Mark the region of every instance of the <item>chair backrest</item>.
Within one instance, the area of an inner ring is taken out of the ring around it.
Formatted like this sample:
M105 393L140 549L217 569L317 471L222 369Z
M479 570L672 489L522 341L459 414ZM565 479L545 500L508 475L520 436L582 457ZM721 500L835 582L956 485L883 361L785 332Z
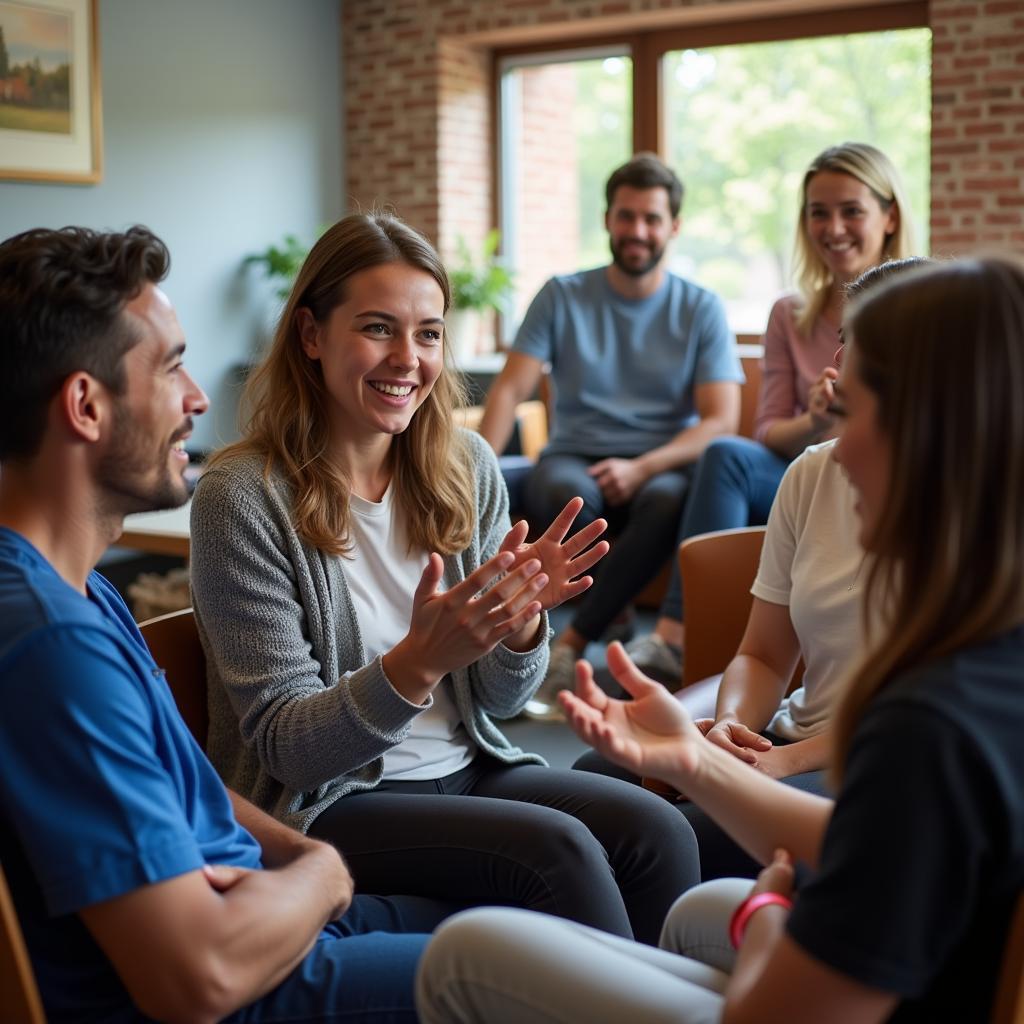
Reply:
M1024 1024L1024 893L1018 898L1004 950L998 986L991 1020L993 1024Z
M745 629L752 601L750 589L756 575L766 528L759 526L707 533L687 539L679 547L679 562L686 603L685 618L686 636L682 683L684 687L723 671L736 652Z
M201 746L205 747L208 729L208 718L205 658L192 609L188 608L152 618L140 624L139 628L156 663L165 671L167 680L183 719Z
M0 974L0 1006L3 1020L12 1024L45 1024L45 1014L10 892L3 872L0 867Z
M740 361L746 379L741 388L741 407L738 434L752 439L761 391L763 372L763 347L759 345L743 345L738 347L741 353Z

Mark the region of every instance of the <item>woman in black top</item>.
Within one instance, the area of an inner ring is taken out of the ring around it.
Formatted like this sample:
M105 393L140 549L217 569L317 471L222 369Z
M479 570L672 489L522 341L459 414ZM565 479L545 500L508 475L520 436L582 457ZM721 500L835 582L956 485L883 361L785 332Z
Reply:
M487 977L488 958L500 952L503 975L537 967L529 952L543 945L552 976L533 974L529 984L544 1002L545 1020L608 1020L627 1009L631 1024L655 1021L771 1021L860 1024L888 1021L980 1021L988 1019L1009 924L1024 878L1024 264L1005 258L946 263L897 278L850 305L844 326L847 343L834 407L843 427L835 454L858 494L861 542L869 554L865 605L870 637L837 711L832 769L838 788L835 802L781 786L703 739L677 702L635 669L619 647L609 650L609 665L634 701L613 701L595 687L586 665L577 669L577 696L561 695L576 731L606 756L640 774L661 777L702 806L766 867L753 890L732 879L709 883L684 896L670 912L661 944L687 956L656 961L626 944L616 947L622 970L609 970L609 946L583 931L560 935L556 957L543 918L458 917L430 946L421 981L422 1018L429 1022L440 1006L465 1010L458 1020L527 1021L538 1015L520 1005L511 1017ZM813 871L795 894L792 864L799 860ZM739 945L738 956L727 951L729 934Z

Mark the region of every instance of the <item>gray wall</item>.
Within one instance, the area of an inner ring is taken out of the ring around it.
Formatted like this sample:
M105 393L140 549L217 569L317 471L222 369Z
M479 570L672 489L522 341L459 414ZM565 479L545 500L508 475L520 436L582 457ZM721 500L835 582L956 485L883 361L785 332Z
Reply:
M104 175L99 185L67 185L0 181L0 239L30 227L72 224L118 229L137 222L147 224L169 244L173 263L165 288L175 304L188 339L187 365L212 398L211 412L197 421L193 445L210 446L235 436L236 366L250 358L265 338L277 303L256 270L242 271L241 258L292 232L312 242L318 226L343 213L341 139L340 2L330 0L101 0L99 8L103 95Z

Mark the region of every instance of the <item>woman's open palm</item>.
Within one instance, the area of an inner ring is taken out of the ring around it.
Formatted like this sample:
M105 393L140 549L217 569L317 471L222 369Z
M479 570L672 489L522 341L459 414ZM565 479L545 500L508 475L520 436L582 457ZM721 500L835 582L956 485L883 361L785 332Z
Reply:
M540 537L530 543L525 543L529 525L524 520L517 523L505 538L500 550L514 552L516 567L528 559L539 559L542 572L548 576L548 583L536 596L545 611L550 610L582 593L593 584L592 576L585 575L611 548L607 541L597 539L608 529L605 519L597 519L566 540L567 535L584 503L581 497L572 498Z

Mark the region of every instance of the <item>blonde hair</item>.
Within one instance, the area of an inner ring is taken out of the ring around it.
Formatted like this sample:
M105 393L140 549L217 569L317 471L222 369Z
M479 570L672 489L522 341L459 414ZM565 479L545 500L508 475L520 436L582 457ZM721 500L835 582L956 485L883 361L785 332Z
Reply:
M793 275L804 302L796 316L796 327L801 334L809 335L815 322L826 306L835 284L834 277L813 246L807 228L807 193L810 182L816 174L824 171L845 174L867 186L885 213L895 206L897 213L897 228L884 240L882 259L900 259L911 255L914 247L912 223L903 185L897 170L885 154L873 146L863 143L845 142L822 151L811 163L802 179L794 252Z
M242 402L247 414L242 440L216 453L213 465L239 455L257 455L265 459L264 474L277 470L293 489L293 526L304 541L330 554L345 554L349 549L351 485L343 470L328 459L328 402L320 362L306 356L300 342L298 311L308 309L319 326L325 324L334 308L345 300L345 284L351 276L371 267L397 262L425 271L439 284L447 313L451 295L448 277L437 253L425 238L394 216L384 213L350 214L330 228L313 247L300 270L279 321L269 353L248 380ZM411 546L448 555L466 549L475 525L474 479L469 452L454 426L453 409L464 402L463 389L452 367L446 338L442 371L405 431L395 436L390 451L395 499L404 516Z
M898 277L854 301L846 315L858 377L878 400L878 425L891 447L887 501L868 543L874 558L865 589L864 609L883 609L884 635L854 673L836 717L834 775L840 779L854 731L869 702L899 673L992 637L1024 621L1024 388L1024 263L1007 257L938 264Z

